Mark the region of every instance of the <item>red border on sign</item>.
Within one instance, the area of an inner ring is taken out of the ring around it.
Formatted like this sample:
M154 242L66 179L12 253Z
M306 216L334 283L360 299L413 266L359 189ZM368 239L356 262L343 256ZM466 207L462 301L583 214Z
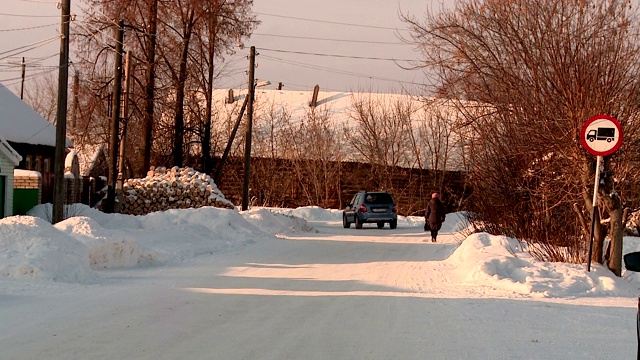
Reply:
M580 133L582 146L591 154L597 156L604 156L609 155L613 153L620 148L623 140L623 134L621 125L618 120L608 115L596 115L588 119L583 125ZM616 127L618 131L619 136L617 141L614 147L606 151L597 151L589 147L586 141L586 130L589 125L594 122L595 121L605 119L611 121Z

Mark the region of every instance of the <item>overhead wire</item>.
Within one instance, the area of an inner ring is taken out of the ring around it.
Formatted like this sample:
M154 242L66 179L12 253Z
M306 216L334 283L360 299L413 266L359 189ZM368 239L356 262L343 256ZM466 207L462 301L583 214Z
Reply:
M27 27L10 29L0 29L0 32L8 32L19 31L36 29L50 27L58 26L60 24L58 23L51 23L53 24L48 24L36 26Z
M310 52L265 48L260 48L261 51L313 56L329 57L338 58L381 61L408 62L417 61L414 59L400 59L380 57L361 56L357 56L316 52ZM398 80L384 78L363 74L287 60L280 58L263 55L265 59L313 69L345 75L388 81L396 81ZM255 13L259 15L304 21L346 26L375 29L401 31L399 29L391 27L348 23L272 14L266 13ZM402 43L396 42L374 41L311 37L254 33L253 35L272 37L277 37L308 40L371 44L396 45L405 45ZM96 34L104 34L105 29L101 29L86 21L75 21L76 25L92 34L94 39L103 46L114 51L113 46L108 44ZM23 53L58 39L60 37L54 37L43 41L3 52L0 52L0 60ZM106 22L115 24L115 20L108 17L98 9L90 5L95 14ZM19 29L6 29L1 31L17 31L52 26L57 24L50 24ZM55 17L49 16L27 15L0 13L0 16L33 17ZM32 2L44 2L53 3L55 2L29 0ZM79 8L86 13L87 9ZM233 74L239 74L242 71L238 71ZM3 57L1 55L12 54ZM75 18L75 14L71 15ZM415 84L409 82L404 83Z
M395 61L401 61L408 62L415 61L415 59L411 60L405 59L383 58L377 57L355 56L335 54L318 53L295 51L277 49L259 48L263 51L268 51L284 53L288 53L306 55L320 56L327 57L344 58L357 59L372 60Z
M268 34L258 33L253 33L252 36L256 35L261 36L273 37L288 38L310 40L326 41L339 42L356 43L373 44L402 45L406 46L406 44L399 42L391 42L375 41L355 40L322 38L314 37L308 37L285 35Z
M280 15L264 13L260 13L256 12L256 14L266 16L282 18L298 20L306 21L311 22L323 23L337 25L341 25L346 26L367 28L387 30L393 30L400 31L403 29L400 29L389 27L370 25L359 24L347 23L331 21L321 20L306 18L297 17Z
M396 82L411 85L423 85L421 84L412 82L402 81L395 79L388 78L375 76L359 73L316 65L303 63L270 56L266 55L261 55L262 58L269 60L277 61L291 65L313 69L338 74L344 75L364 78L383 81Z
M61 16L55 15L43 15L23 14L16 14L4 13L0 13L0 16L16 17L20 17L39 18L58 18Z
M34 73L25 75L25 80L26 80L42 76L53 72L58 70L59 67L52 67L51 69ZM0 79L0 83L1 82L6 85L4 86L9 86L14 85L22 81L22 76L18 76L18 77L9 78L5 79Z
M408 63L418 61L415 59L406 59L383 57L361 56L347 55L331 53L298 51L281 49L265 48L260 47L259 51L312 56L317 57L324 57L361 60L384 61L391 61L395 63L404 62ZM326 67L287 60L280 58L268 56L264 54L260 56L271 61L277 61L286 64L343 75L376 80L394 82L413 85L423 85L412 82L404 81L357 73ZM299 17L280 15L265 13L257 13L258 15L288 19L303 21L363 28L386 30L392 30L397 33L401 31L409 31L391 27L329 21ZM362 40L334 39L315 37L309 37L286 35L264 34L258 33L254 35L319 41L327 41L347 43L357 43L383 45L406 45L405 43L399 42L370 41Z
M59 40L59 36L39 41L35 43L30 44L19 47L2 52L0 52L0 60L3 60L9 57L26 52L45 45L56 40ZM3 56L7 54L10 55Z

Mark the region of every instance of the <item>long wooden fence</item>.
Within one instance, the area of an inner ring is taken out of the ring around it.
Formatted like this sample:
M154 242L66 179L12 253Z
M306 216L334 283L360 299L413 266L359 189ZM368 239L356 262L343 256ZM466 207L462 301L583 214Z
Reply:
M331 176L325 176L322 184L323 190L322 196L311 196L308 189L313 181L308 179L322 179L323 173L315 174L318 167L308 163L302 164L280 159L255 158L251 159L251 173L249 185L249 196L251 205L294 208L304 206L319 206L325 208L340 209L359 191L387 190L393 194L401 215L423 215L425 206L432 192L436 191L440 192L449 212L463 210L472 192L464 172L447 172L404 168L398 167L380 169L380 166L354 162L330 163L332 171ZM229 158L224 166L221 178L216 184L226 198L238 206L242 203L244 180L244 158ZM219 159L214 159L213 169L219 167Z

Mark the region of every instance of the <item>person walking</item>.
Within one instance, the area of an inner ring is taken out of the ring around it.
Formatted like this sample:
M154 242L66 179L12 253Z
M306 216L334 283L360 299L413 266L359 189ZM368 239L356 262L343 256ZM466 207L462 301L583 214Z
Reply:
M425 213L425 222L428 222L430 227L431 237L432 242L436 242L437 235L445 219L445 207L439 197L439 193L435 192L432 194Z

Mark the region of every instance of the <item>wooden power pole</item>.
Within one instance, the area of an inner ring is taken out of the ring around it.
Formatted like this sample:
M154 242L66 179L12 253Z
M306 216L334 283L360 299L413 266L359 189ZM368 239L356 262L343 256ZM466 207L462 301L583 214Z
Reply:
M126 142L129 108L129 102L131 90L131 72L132 66L131 51L127 51L125 57L124 78L125 76L124 85L124 94L122 114L122 135L120 139L119 153L117 189L120 191L122 189L124 178L124 169L125 165L124 163L126 148Z
M250 50L249 61L248 101L247 106L247 117L246 134L245 155L244 178L242 206L242 210L244 211L248 210L249 196L250 166L251 150L252 124L253 118L254 87L255 53L255 46L251 46Z
M63 0L61 4L61 36L59 66L58 96L57 103L56 128L56 142L54 162L54 189L53 200L52 223L54 224L64 220L64 202L65 198L64 183L64 170L66 150L66 128L67 106L68 71L69 57L69 24L71 20L70 15L70 0Z
M124 21L119 19L118 26L115 30L116 38L115 54L116 58L114 72L114 81L112 101L112 117L110 127L109 165L107 201L104 208L105 212L112 213L115 211L115 192L118 169L118 148L119 126L121 107L122 77L123 71L122 67L123 59L122 53L123 49L124 31Z

